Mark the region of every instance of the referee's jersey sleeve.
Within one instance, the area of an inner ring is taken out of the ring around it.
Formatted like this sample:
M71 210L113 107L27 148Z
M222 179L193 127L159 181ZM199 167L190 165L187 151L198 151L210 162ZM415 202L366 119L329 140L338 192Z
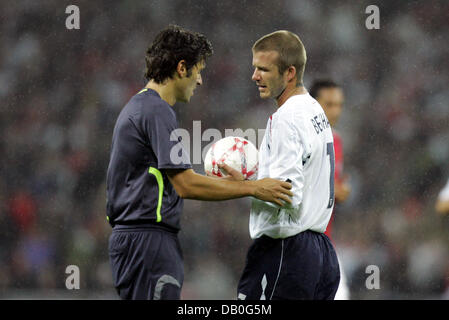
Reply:
M178 128L178 125L175 112L169 104L160 103L152 108L151 112L145 112L143 119L143 125L144 133L150 142L150 145L157 159L157 169L186 169L191 168L190 157L187 151L176 133Z

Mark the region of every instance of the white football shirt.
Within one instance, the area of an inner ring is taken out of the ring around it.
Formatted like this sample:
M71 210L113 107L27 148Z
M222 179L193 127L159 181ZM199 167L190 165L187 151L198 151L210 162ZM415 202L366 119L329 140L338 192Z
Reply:
M268 120L266 131L259 150L259 160L258 179L269 177L285 181L289 179L292 183L293 203L282 207L256 199L253 200L250 215L250 236L254 239L264 235L274 238L284 238L292 236L306 230L310 230L323 233L326 229L333 209L334 201L334 157L333 136L329 122L321 105L307 93L290 97Z

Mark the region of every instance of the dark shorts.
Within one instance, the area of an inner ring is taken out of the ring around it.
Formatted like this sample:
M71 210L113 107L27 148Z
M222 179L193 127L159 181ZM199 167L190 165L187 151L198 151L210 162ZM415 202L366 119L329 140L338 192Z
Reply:
M123 228L115 226L109 239L109 256L112 269L112 273L114 285L119 295L123 299L156 300L179 300L184 277L183 260L182 253L177 235L178 234L155 228L131 227L127 226Z
M291 237L283 239L275 239L265 236L256 239L249 249L247 256L245 268L238 286L238 299L253 300L276 300L280 299L303 300L333 300L338 287L340 278L339 265L335 251L328 237L324 234L307 230Z

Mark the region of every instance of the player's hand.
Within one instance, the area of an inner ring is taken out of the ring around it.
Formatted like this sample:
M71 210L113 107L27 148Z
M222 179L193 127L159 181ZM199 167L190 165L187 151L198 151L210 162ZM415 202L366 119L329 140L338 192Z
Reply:
M292 187L291 183L269 178L265 178L260 180L254 181L257 186L254 196L259 199L265 201L271 202L278 205L282 207L284 206L284 201L291 204L292 202L291 198L293 194L290 190Z

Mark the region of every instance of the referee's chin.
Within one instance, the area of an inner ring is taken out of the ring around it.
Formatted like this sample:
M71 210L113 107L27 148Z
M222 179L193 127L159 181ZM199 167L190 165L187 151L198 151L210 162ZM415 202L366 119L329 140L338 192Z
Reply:
M176 102L186 103L190 102L190 97L181 97L183 98L178 98Z
M193 95L193 93L187 96L181 98L183 99L179 101L181 102L186 103L189 103Z

